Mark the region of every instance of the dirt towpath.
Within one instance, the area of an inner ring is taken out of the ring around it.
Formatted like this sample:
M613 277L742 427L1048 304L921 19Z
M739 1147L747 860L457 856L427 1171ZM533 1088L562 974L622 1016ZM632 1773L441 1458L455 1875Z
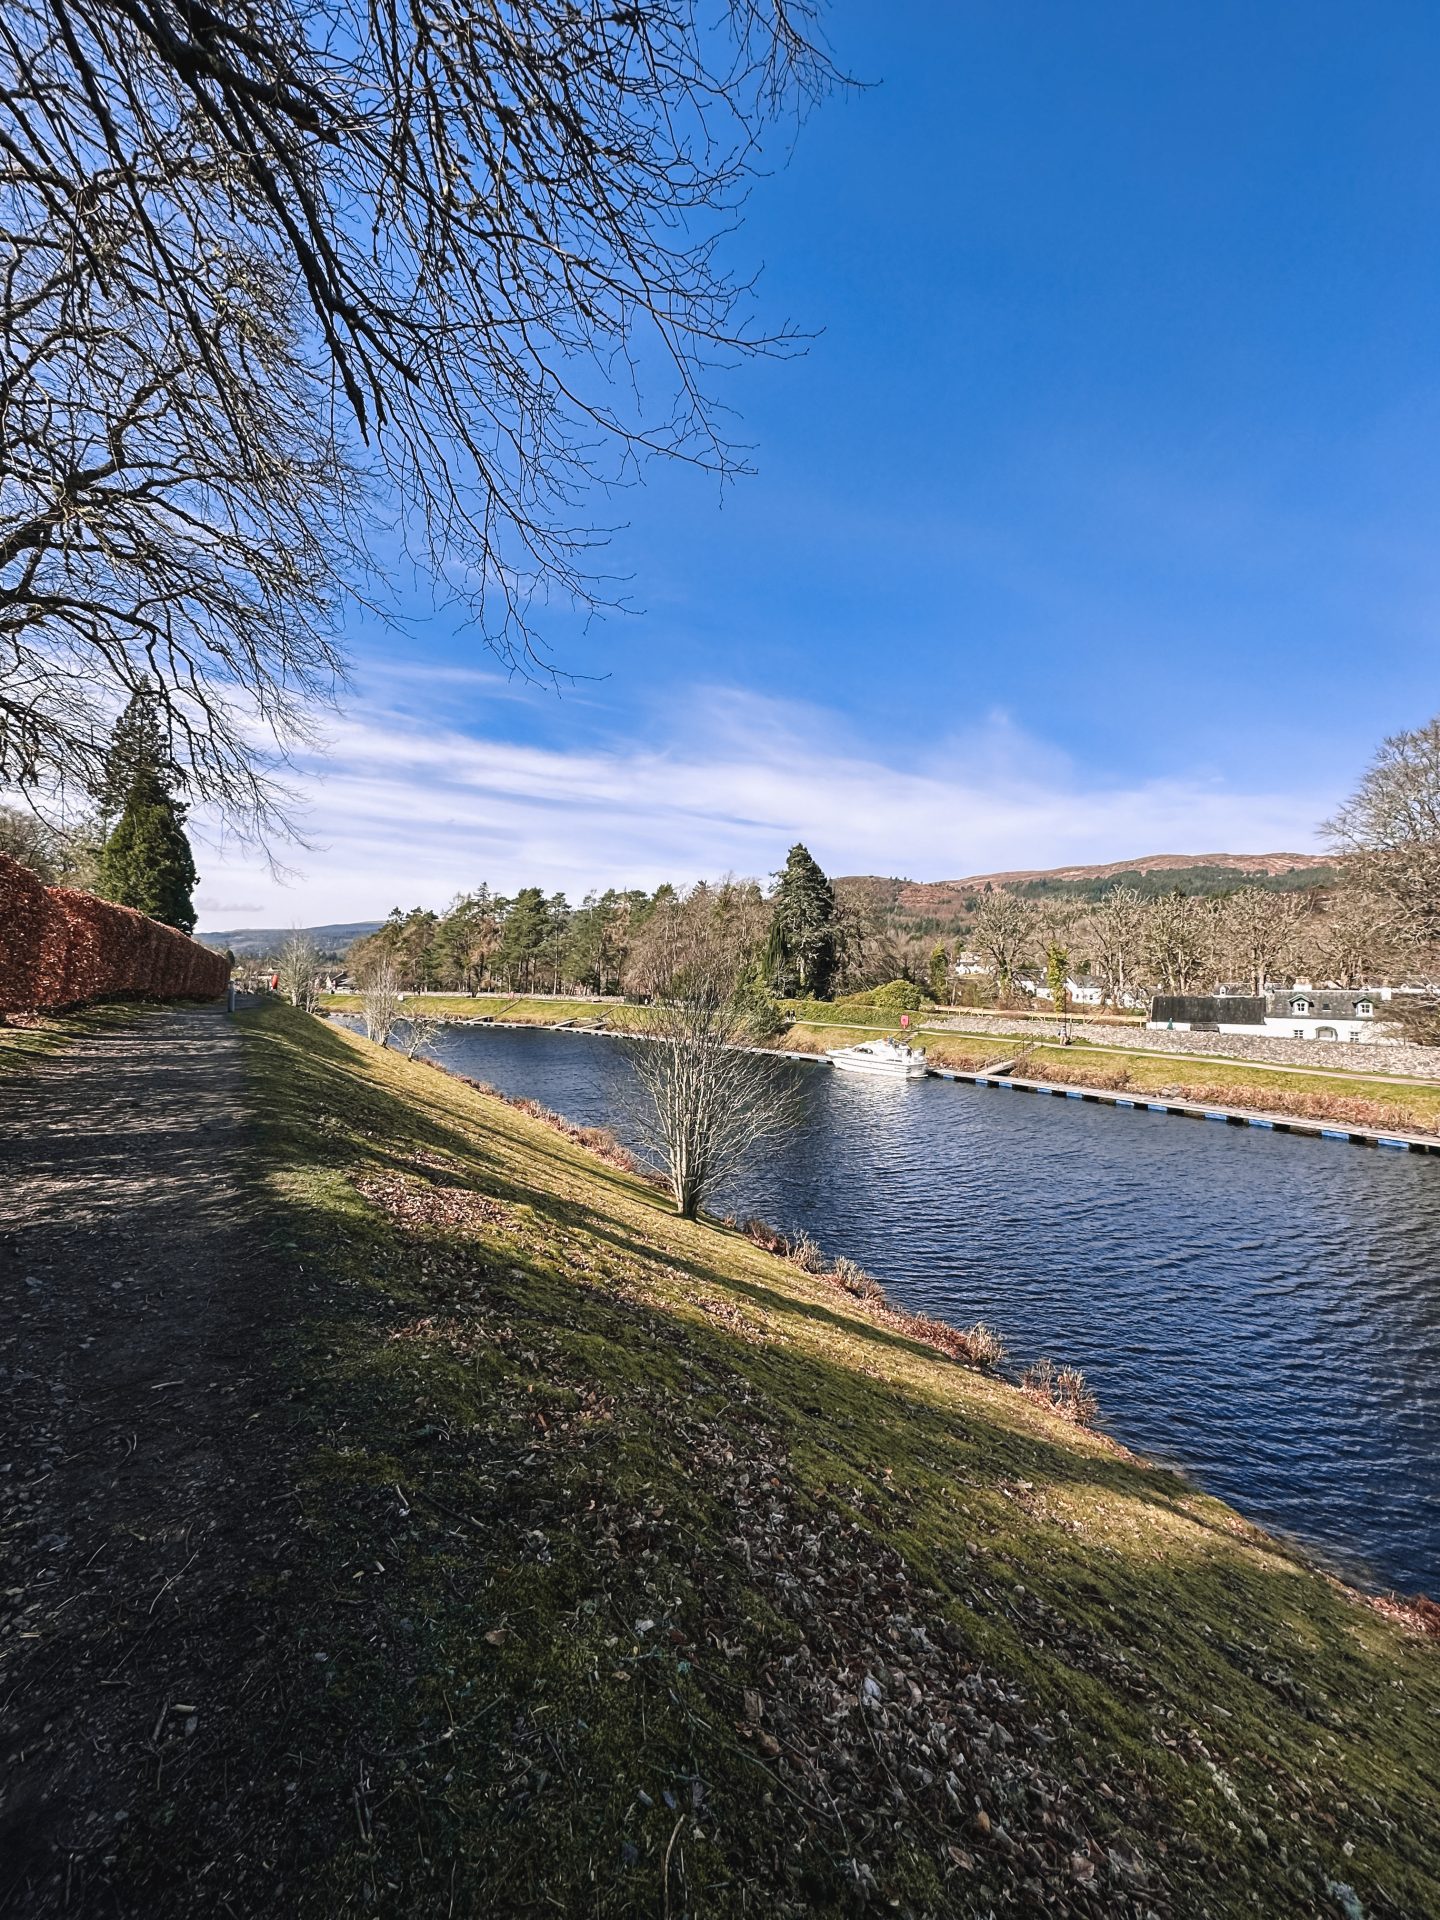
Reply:
M262 1595L284 1580L288 1519L284 1416L267 1373L268 1332L280 1316L283 1282L257 1238L240 1177L245 1135L238 1033L220 1008L154 1010L0 1078L0 1914L125 1914L146 1911L143 1828L158 1819L171 1833L233 1823L248 1783L226 1778L229 1731L278 1624ZM245 1893L192 1883L180 1911L206 1910Z

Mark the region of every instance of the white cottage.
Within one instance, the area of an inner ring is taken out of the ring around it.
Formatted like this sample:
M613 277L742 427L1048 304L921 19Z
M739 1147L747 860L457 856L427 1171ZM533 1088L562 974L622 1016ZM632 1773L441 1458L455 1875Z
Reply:
M1377 1009L1377 995L1371 990L1356 991L1298 986L1268 995L1264 1032L1285 1038L1363 1042L1376 1038L1374 1027Z
M1100 1006L1103 1001L1103 990L1099 981L1091 974L1066 978L1066 995L1071 1006ZM1039 982L1028 988L1039 999L1050 1001L1053 997L1049 983Z
M1148 1026L1155 1029L1214 1032L1313 1041L1371 1042L1386 1037L1377 1031L1377 1016L1382 994L1376 989L1352 990L1300 985L1261 996L1236 994L1202 995L1157 995L1152 1003Z

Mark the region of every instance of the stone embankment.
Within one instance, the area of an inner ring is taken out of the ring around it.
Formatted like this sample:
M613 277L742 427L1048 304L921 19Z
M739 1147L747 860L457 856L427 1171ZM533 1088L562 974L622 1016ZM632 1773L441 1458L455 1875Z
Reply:
M1440 1079L1440 1050L1396 1042L1351 1043L1295 1041L1277 1037L1155 1029L1129 1025L1088 1022L1082 1027L1072 1024L1072 1035L1096 1045L1189 1056L1201 1055L1273 1065L1324 1068L1348 1074L1403 1076L1429 1080ZM1001 1033L1013 1036L1019 1024L1012 1015L969 1011L948 1021L925 1021L927 1028L964 1033ZM1058 1037L1058 1021L1024 1022L1025 1037L1039 1045Z

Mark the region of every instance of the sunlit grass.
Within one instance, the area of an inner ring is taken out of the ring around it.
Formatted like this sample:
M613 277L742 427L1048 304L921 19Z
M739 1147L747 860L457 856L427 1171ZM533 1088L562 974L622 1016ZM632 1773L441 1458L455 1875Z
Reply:
M0 1024L0 1073L22 1066L38 1057L59 1052L74 1041L143 1019L158 1009L144 1003L123 1002L85 1008L70 1013L30 1016L24 1025Z
M721 1226L678 1221L658 1194L542 1125L444 1075L280 1008L246 1019L253 1106L263 1118L263 1179L308 1264L342 1289L307 1345L297 1392L318 1426L306 1506L316 1554L316 1632L380 1752L418 1752L457 1701L497 1701L485 1726L501 1730L545 1702L564 1787L535 1793L516 1827L485 1744L447 1743L435 1767L389 1773L384 1870L423 1905L436 1853L461 1875L461 1911L497 1902L612 1914L656 1909L658 1853L676 1823L663 1805L637 1813L636 1787L703 1773L740 1848L728 1866L695 1840L689 1870L711 1890L703 1913L748 1912L743 1835L770 1832L787 1808L732 1731L743 1687L772 1689L797 1633L734 1558L735 1514L692 1457L697 1435L726 1434L773 1461L773 1497L900 1556L910 1584L903 1606L960 1631L981 1668L1002 1673L1060 1730L1054 1764L1116 1770L1147 1809L1146 1851L1163 1850L1181 1911L1284 1915L1319 1910L1325 1876L1414 1913L1440 1910L1440 1680L1435 1653L1216 1500L880 1323L864 1306ZM689 1635L723 1587L734 1656L663 1654L664 1685L641 1686L658 1655L628 1623L664 1607ZM886 1897L935 1904L934 1836L922 1824L890 1848ZM316 1870L318 1907L339 1911L382 1871L374 1848L356 1843ZM653 1515L649 1560L596 1547L596 1509ZM357 1594L383 1585L386 1614L426 1622L424 1638L385 1658ZM816 1838L809 1912L841 1911L839 1886ZM1095 1827L1121 1835L1125 1817L1097 1796ZM547 1559L526 1551L515 1512L545 1537ZM479 1207L474 1225L440 1227L441 1211ZM331 1761L319 1745L306 1761L322 1779Z

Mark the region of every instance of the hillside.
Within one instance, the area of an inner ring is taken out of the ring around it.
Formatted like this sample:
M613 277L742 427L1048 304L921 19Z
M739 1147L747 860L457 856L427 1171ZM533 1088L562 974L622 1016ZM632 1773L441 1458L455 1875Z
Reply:
M306 928L255 928L197 932L195 938L209 945L229 949L237 955L273 955L297 932L309 936L324 955L341 955L354 940L376 931L384 922L374 921L332 924Z
M1245 885L1280 891L1332 885L1338 876L1333 862L1324 856L1282 852L1267 854L1161 854L1114 862L1043 869L998 871L933 882L878 876L852 876L844 884L867 890L901 921L927 931L962 927L973 912L979 895L987 888L1004 889L1032 898L1097 898L1115 885L1126 885L1148 895L1176 889L1191 893L1219 893Z
M1158 854L1121 862L980 874L949 881L924 882L881 876L846 876L843 884L870 889L902 920L926 924L962 923L985 887L1004 888L1030 896L1097 897L1113 884L1126 884L1148 894L1176 887L1188 892L1220 892L1244 884L1288 890L1334 883L1334 864L1322 856L1283 852L1270 854ZM275 954L297 928L243 928L201 931L195 936L205 943L250 956ZM309 935L326 956L340 956L354 940L376 931L384 922L378 919L297 929Z

